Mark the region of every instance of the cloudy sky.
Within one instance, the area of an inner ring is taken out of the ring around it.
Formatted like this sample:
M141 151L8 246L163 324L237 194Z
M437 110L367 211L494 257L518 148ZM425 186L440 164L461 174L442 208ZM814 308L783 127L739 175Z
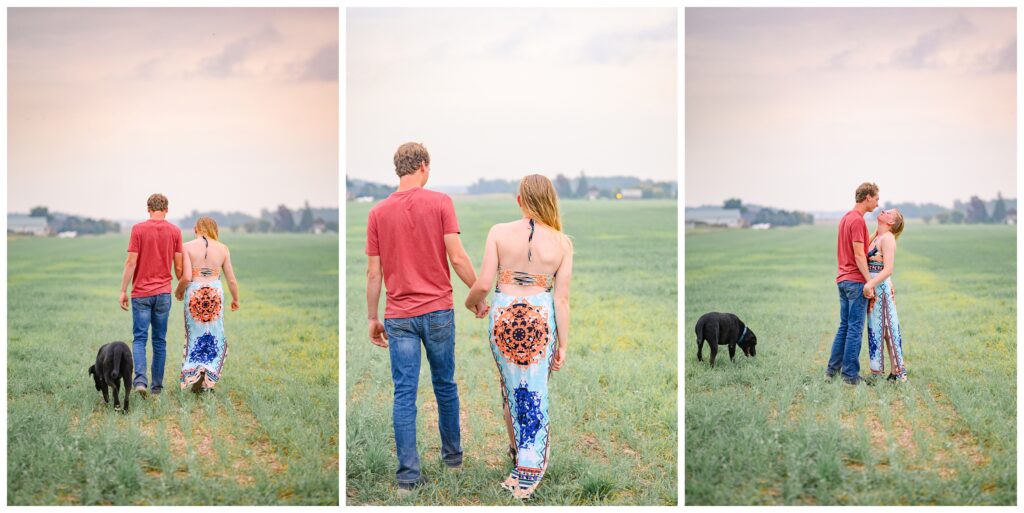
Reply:
M987 198L1016 196L1016 13L1010 9L687 9L685 14L686 76L685 205L714 204L733 196L750 203L808 210L843 210L852 205L855 187L864 180L878 182L882 201L934 202L946 205L974 194Z
M250 212L284 203L295 208L307 199L314 206L338 206L338 15L336 9L9 9L8 13L8 211L23 212L39 204L57 211L116 219L144 218L146 197L156 191L168 195L172 219L195 209Z
M347 9L346 173L351 177L397 185L392 158L396 147L407 141L423 142L432 154L432 185L467 185L481 178L517 179L532 172L578 176L581 169L593 176L625 174L662 180L677 179L677 9L450 9Z

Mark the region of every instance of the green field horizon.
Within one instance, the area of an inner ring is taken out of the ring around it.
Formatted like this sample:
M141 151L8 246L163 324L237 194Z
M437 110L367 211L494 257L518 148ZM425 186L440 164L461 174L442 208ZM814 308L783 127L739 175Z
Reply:
M571 289L572 324L565 368L551 375L551 462L531 505L677 505L677 262L676 201L561 201L564 229L574 240L574 268ZM346 391L346 493L348 505L512 505L521 503L498 485L511 471L497 372L488 341L486 320L477 320L461 305L468 290L453 273L456 320L456 380L459 387L464 464L458 473L446 472L440 460L436 405L426 361L421 366L417 423L422 472L430 482L404 499L397 496L395 482L396 458L391 416L393 390L388 351L372 345L367 336L365 296L365 229L370 203L347 204L346 262L347 266ZM492 224L522 217L513 196L489 200L454 198L463 242L478 271L487 232Z
M128 239L127 234L73 238L8 238L8 418L7 491L8 505L338 505L338 236L221 234L221 240L230 246L240 291L240 311L225 310L225 331L229 346L222 376L213 394L197 396L178 388L184 338L182 302L174 300L169 318L163 394L144 400L133 391L128 415L116 413L103 400L87 371L102 344L119 339L132 344L132 314L119 309L118 295ZM147 345L147 363L152 361L152 343ZM231 300L225 283L225 304Z
M894 277L908 383L850 387L837 380L825 384L824 372L839 320L836 281L836 226L811 226L765 230L699 230L686 232L685 318L682 330L685 380L685 503L698 505L1016 505L1017 459L1016 402L1016 226L994 225L911 225L899 237ZM731 363L727 351L720 351L715 369L697 360L694 327L699 316L710 311L735 313L757 334L757 357L747 358L740 351ZM860 358L862 377L869 374L866 335Z

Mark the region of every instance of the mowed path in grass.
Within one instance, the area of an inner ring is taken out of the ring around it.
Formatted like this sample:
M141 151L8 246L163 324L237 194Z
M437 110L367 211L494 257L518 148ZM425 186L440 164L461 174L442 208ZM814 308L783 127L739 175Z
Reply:
M899 241L894 279L909 384L851 388L838 382L824 384L823 375L840 315L835 278L836 227L822 226L764 230L709 230L686 233L684 354L685 380L685 504L1016 504L1016 238L1013 226L940 226L909 223ZM694 327L699 316L709 311L735 312L758 335L757 357L747 359L739 350L734 364L726 351L721 346L715 370L706 361L697 363ZM866 334L860 359L862 375L869 375Z
M101 344L114 340L132 342L132 317L118 306L118 294L128 235L71 239L41 238L8 239L8 504L338 504L338 236L222 234L221 239L231 247L233 264L240 284L241 310L224 315L229 347L221 381L212 395L197 396L179 390L178 382L184 345L183 304L175 300L170 314L163 395L145 400L132 392L129 415L116 414L105 404L87 372ZM147 361L152 362L152 345L147 346ZM231 302L225 281L225 305Z
M550 383L552 444L548 469L533 504L673 504L677 502L677 257L676 203L667 201L616 202L563 201L564 229L573 237L575 249L571 302L571 333L565 369L552 374ZM486 320L477 320L462 305L468 290L453 272L456 319L456 379L460 391L464 467L459 473L445 472L440 457L436 402L433 396L427 362L422 363L419 389L418 442L423 473L431 483L403 500L397 497L395 483L396 460L392 422L392 386L388 351L372 345L367 336L365 297L365 226L370 204L348 203L347 219L346 446L347 504L518 504L499 484L511 470L496 366L489 346ZM463 242L478 271L487 232L493 223L515 220L521 216L513 196L455 201Z

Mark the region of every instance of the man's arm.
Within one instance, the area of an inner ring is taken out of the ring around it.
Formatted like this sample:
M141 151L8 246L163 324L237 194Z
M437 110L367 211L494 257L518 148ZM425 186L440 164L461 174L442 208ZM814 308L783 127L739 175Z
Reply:
M462 244L458 233L449 233L444 235L444 239L447 255L452 266L459 277L467 287L471 288L476 281L476 274L471 261Z
M136 252L129 252L125 262L121 285L119 302L122 309L127 311L129 309L127 291L128 284L130 283L137 265L138 253Z
M180 281L182 278L184 268L183 261L183 254L180 252L175 252L173 259L173 263L176 279Z
M370 255L368 259L366 288L367 314L369 325L369 336L372 343L383 348L388 348L386 332L383 325L379 319L379 303L382 286L382 280L383 276L380 255Z
M867 282L871 280L871 277L869 272L865 250L864 251L863 241L854 241L852 244L855 261L858 269ZM865 297L871 298L874 294L873 289L871 290L865 290Z

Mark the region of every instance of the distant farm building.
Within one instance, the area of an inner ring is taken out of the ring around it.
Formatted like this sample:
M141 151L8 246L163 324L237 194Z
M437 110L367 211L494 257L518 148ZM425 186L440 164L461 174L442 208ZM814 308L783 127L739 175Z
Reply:
M629 188L627 189L622 189L620 195L621 193L621 199L642 199L643 195L643 190L636 188Z
M12 214L8 214L7 225L7 229L8 233L23 234L38 236L44 236L48 234L47 217L31 217L26 215Z
M739 209L729 209L713 207L702 207L700 208L690 208L685 210L685 223L687 227L704 226L713 226L740 227L742 223L741 213Z

